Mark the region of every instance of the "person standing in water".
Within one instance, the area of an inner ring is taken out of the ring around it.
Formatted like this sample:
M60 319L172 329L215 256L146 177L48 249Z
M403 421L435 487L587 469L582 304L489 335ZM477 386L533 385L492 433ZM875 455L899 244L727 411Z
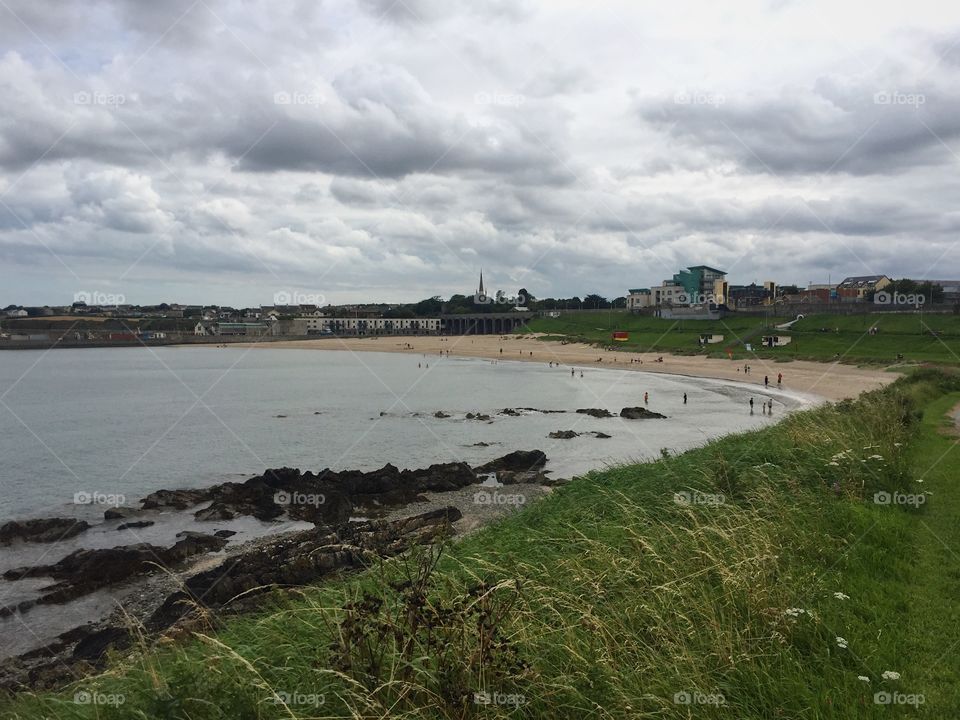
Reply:
M683 395L683 404L686 405L687 403L687 395L685 392Z
M751 415L755 414L754 413L754 399L751 397L749 401L750 411Z
M650 393L646 392L644 394L644 401L645 405L647 405L649 401L649 394Z

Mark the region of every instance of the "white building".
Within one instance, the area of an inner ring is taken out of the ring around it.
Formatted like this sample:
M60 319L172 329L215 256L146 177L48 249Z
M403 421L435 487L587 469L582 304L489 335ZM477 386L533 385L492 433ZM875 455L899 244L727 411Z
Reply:
M369 335L416 335L439 334L441 327L441 322L439 318L306 318L307 324L307 334Z

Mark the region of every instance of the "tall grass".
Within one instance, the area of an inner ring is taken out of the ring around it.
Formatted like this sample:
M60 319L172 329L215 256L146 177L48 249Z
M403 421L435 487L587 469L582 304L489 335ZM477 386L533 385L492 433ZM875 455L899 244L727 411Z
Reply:
M797 414L766 430L726 438L682 455L591 474L555 491L539 504L446 548L427 550L375 566L364 573L285 595L256 616L234 618L193 638L116 657L110 673L81 682L62 695L23 696L0 710L0 716L14 718L291 718L344 717L462 718L483 717L580 718L833 718L886 717L899 709L873 703L875 691L926 691L941 704L910 709L912 714L946 718L945 705L956 700L956 689L910 687L911 668L927 658L905 656L902 618L919 581L909 560L918 542L918 510L874 504L874 493L920 493L907 453L923 405L960 384L935 372L922 371L860 399ZM76 689L116 699L123 704L77 704ZM882 679L883 671L901 672L901 681Z

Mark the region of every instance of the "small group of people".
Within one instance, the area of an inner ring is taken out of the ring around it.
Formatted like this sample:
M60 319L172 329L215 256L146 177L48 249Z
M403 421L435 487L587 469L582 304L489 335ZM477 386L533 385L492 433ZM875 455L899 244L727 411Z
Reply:
M773 404L772 398L762 402L761 405L762 414L768 415L768 414L772 416ZM754 413L754 399L752 396L749 400L750 414L753 415Z

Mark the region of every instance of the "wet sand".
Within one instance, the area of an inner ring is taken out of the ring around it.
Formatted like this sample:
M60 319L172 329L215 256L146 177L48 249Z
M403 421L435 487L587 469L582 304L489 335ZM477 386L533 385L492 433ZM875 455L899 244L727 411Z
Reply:
M874 368L864 368L838 363L799 361L777 362L757 359L746 362L752 367L749 374L744 372L745 361L690 356L603 350L581 343L544 342L530 334L502 336L491 335L469 336L386 336L363 338L330 338L262 343L231 343L230 347L252 347L330 350L349 352L392 352L434 356L449 352L450 356L474 357L512 361L553 363L581 368L587 373L591 367L623 369L739 381L764 386L764 375L769 376L771 388L777 388L777 373L783 373L783 388L813 394L831 400L853 398L865 391L881 388L897 379L897 374ZM664 362L655 362L661 356Z

